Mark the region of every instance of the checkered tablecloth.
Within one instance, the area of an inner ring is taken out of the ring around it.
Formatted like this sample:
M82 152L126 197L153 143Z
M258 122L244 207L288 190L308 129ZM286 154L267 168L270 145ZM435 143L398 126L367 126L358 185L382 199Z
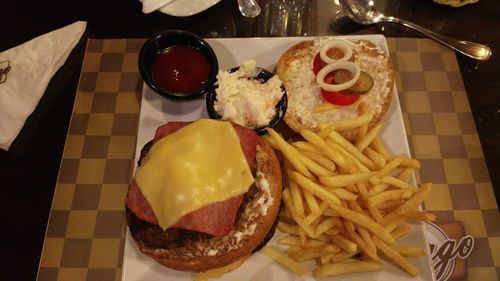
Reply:
M114 39L104 40L90 39L88 43L82 68L81 75L52 206L40 264L38 280L79 280L119 281L121 277L125 232L124 201L132 171L141 97L142 83L137 67L138 53L144 39ZM388 38L390 53L396 72L396 80L412 155L423 163L417 179L422 182L434 182L434 188L430 197L425 203L425 208L438 215L438 221L460 221L465 229L465 233L474 237L475 243L474 250L466 260L468 277L464 280L500 280L500 216L456 58L453 52L427 39L399 38Z

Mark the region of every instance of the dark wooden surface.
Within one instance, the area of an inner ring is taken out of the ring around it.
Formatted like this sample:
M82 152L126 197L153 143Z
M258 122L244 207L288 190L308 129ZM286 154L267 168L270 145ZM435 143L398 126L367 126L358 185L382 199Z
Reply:
M270 6L266 2L275 2L275 7L284 1L260 0L264 12L256 19L244 19L238 12L235 0L224 0L198 15L182 18L171 17L157 12L147 15L142 14L140 1L136 0L77 0L73 1L53 0L40 1L34 0L4 0L0 5L0 52L20 44L37 36L79 20L86 20L88 24L85 34L63 67L56 73L39 105L8 152L0 150L0 195L2 199L0 206L0 280L35 280L49 212L74 99L87 38L146 38L163 29L186 29L205 37L235 37L383 33L387 36L398 37L421 37L418 33L399 26L388 24L366 27L335 17L338 9L331 1L294 1L306 7L299 22L295 21L286 29L279 29L279 21L270 21ZM500 193L500 177L497 171L500 167L500 58L500 19L500 6L496 0L481 0L475 4L459 8L438 5L429 0L387 0L376 3L387 14L400 16L452 37L489 44L493 50L494 56L487 62L477 62L458 55L459 63L497 199Z

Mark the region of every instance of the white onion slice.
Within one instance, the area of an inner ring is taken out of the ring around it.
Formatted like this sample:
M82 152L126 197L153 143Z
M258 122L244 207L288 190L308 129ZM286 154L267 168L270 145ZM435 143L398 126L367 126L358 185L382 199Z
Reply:
M331 39L322 44L321 48L320 49L320 56L323 61L327 64L330 64L339 61L347 61L351 58L353 54L353 50L352 46L343 40L339 39ZM336 59L331 58L327 54L328 50L333 48L337 48L343 51L343 57Z
M356 64L351 62L345 61L338 61L327 65L321 69L318 73L316 77L316 81L321 88L326 91L333 92L338 92L347 89L351 87L356 83L359 78L361 72L360 67ZM353 78L350 80L340 84L329 84L324 81L325 77L330 73L334 71L339 69L343 69L347 70L353 74Z

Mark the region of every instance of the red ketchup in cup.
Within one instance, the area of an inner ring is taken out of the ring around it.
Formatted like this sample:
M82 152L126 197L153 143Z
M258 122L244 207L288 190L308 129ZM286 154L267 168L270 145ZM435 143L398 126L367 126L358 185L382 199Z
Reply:
M208 58L200 51L191 47L177 45L167 48L154 58L151 68L151 74L153 78L160 87L169 91L181 93L189 93L195 91L203 86L209 79L211 72L211 67Z

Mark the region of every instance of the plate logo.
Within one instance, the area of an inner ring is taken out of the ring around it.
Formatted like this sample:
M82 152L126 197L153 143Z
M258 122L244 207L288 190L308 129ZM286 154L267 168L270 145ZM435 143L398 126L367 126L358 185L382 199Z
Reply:
M10 61L3 61L1 62L0 63L0 84L5 83L7 80L7 75L11 68L10 63Z
M427 222L430 227L426 227L429 233L428 238L432 260L432 265L434 270L436 281L445 281L449 280L455 269L455 261L457 257L463 259L468 258L474 247L474 238L469 235L463 236L459 241L449 238L443 230L433 223Z

